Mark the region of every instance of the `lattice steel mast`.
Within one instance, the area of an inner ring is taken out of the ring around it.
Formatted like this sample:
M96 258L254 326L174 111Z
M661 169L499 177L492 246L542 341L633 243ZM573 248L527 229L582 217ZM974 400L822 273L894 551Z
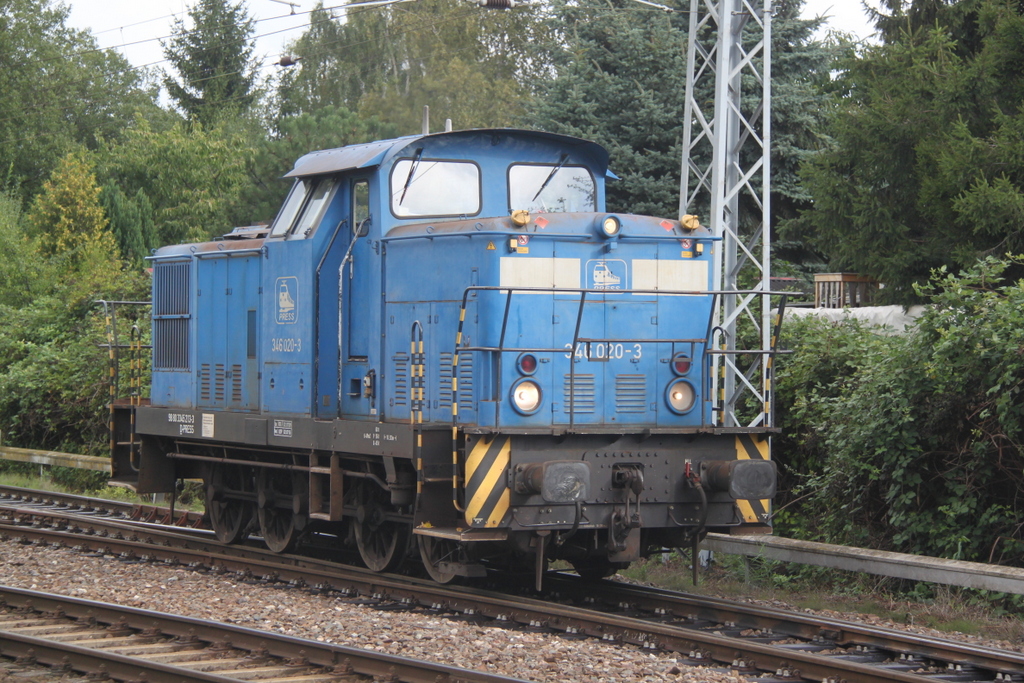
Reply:
M770 243L769 204L771 0L691 0L680 204L680 215L688 213L709 217L704 222L722 240L715 248L715 288L723 291L748 290L770 291ZM767 356L758 355L748 367L740 368L737 341L737 323L742 319L750 320L760 337L762 350L770 348L773 327L769 295L725 294L717 311L715 344L727 352L715 357L715 390L718 424L723 426L772 427L767 378L770 369ZM713 109L700 96L714 92ZM750 411L749 395L757 407Z

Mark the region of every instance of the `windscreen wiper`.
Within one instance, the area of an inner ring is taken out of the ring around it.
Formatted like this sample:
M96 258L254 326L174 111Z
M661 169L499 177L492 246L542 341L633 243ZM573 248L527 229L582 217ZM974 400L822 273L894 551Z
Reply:
M398 205L400 206L403 202L414 175L423 152L423 148L418 148L412 161L409 173L405 181L400 199Z
M547 186L557 172L559 170L564 166L568 159L568 154L563 153L560 158L558 165L554 166L537 192L531 200L531 202L535 201Z

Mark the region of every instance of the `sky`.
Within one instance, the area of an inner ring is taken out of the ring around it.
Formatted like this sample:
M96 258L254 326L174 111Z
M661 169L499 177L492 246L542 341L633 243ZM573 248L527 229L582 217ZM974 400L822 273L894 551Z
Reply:
M174 17L183 17L195 0L63 0L71 9L69 23L73 27L91 31L102 48L115 48L134 65L165 68L160 40L169 37ZM256 21L256 55L264 59L264 75L280 67L275 66L288 42L299 37L308 21L308 14L317 0L248 0L248 12ZM829 26L867 39L872 30L861 7L861 0L806 0L803 15L808 18L820 15L831 16Z
M860 0L805 0L804 8L802 14L803 18L813 18L817 16L829 16L828 28L850 33L862 39L870 38L874 30L867 17ZM878 0L869 0L872 7L878 7Z
M70 8L69 25L92 32L101 48L115 48L136 67L144 66L166 68L160 40L169 38L174 18L185 17L189 7L195 4L195 0L62 0ZM265 68L274 69L287 42L299 38L308 22L308 13L317 0L291 0L278 2L274 0L248 0L247 5L250 16L256 20L255 33L257 37L255 55L263 59Z

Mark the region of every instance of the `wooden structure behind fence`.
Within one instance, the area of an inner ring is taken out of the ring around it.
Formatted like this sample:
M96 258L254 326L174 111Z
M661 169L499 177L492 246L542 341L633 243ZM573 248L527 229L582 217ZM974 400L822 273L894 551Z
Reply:
M879 283L872 278L851 273L820 273L815 275L815 308L835 308L858 307L871 305L879 287Z

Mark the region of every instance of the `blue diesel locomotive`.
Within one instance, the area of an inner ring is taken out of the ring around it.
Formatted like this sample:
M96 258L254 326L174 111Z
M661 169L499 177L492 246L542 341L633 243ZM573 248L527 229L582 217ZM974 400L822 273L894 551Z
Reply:
M713 394L713 321L720 294L712 291L716 239L691 216L682 221L604 212L608 154L600 145L574 138L532 131L495 129L419 135L311 153L296 161L291 191L270 227L240 228L214 242L163 247L153 255L151 398L113 405L113 475L145 492L168 492L183 478L203 478L209 519L220 541L234 542L257 532L274 551L289 551L305 534L320 533L356 547L368 568L386 572L416 554L431 577L440 582L483 574L487 566L526 566L540 577L549 560L564 559L586 577L605 576L652 552L693 544L709 529L765 533L777 474L768 452L768 428L720 426Z

